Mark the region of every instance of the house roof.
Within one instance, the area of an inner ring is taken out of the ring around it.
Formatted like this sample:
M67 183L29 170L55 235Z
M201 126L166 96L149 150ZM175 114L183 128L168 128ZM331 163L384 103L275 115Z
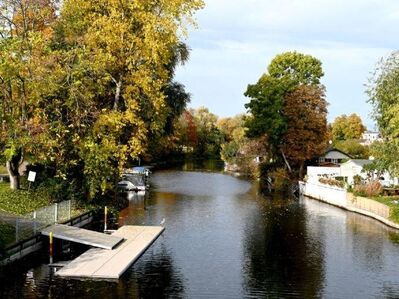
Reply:
M361 159L352 159L350 160L349 160L341 164L341 165L344 164L354 163L355 165L363 167L365 165L370 164L374 161L373 160Z
M351 159L353 158L348 154L338 149L331 147L329 147L325 152L325 154L323 155L329 154L327 153L335 151L347 156Z

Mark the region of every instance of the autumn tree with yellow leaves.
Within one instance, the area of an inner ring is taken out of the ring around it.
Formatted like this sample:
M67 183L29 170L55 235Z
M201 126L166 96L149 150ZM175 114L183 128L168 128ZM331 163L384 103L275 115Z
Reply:
M166 90L173 76L173 65L183 60L184 52L180 49L189 24L193 24L193 14L204 5L201 0L173 0L169 1L123 0L96 1L92 0L64 0L57 13L52 15L51 22L44 22L43 28L32 27L31 23L37 23L27 19L22 23L32 30L27 34L28 38L43 36L38 43L42 49L36 58L22 55L18 65L13 60L4 67L5 73L19 65L26 69L30 63L38 63L32 69L44 86L38 86L34 89L37 96L28 99L35 99L34 105L29 105L32 112L32 122L37 123L44 133L42 143L46 153L39 161L53 164L58 177L68 180L76 174L83 174L83 182L90 196L103 192L113 187L119 174L128 163L147 154L150 141L164 134L166 123L173 109L166 99ZM52 7L52 1L15 0L16 6L41 2L46 9ZM12 132L8 131L0 137L3 145L12 139ZM7 123L22 128L15 117L11 117ZM16 10L11 10L8 17L12 20L17 18ZM6 49L5 54L14 57L16 49ZM13 148L28 148L31 141L27 140L26 145ZM18 143L24 138L17 137Z
M51 51L50 42L53 35L52 27L56 20L56 4L49 0L36 1L32 0L2 0L0 4L0 122L1 126L0 139L0 145L10 177L10 185L12 189L18 189L20 184L18 168L26 156L40 158L45 151L47 123L42 108L46 103L42 102L49 96L54 93L57 88L53 63L49 55Z

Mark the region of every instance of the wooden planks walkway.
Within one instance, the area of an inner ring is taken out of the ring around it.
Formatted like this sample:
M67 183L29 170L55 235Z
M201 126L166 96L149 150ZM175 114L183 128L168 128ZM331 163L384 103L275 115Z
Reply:
M112 250L106 250L98 248L93 248L84 253L60 270L55 273L56 276L68 278L112 279L118 279L145 251L161 234L164 230L164 227L150 226L123 226L111 235L118 236L126 240L116 248Z
M42 230L41 233L44 235L49 236L50 232L53 232L53 237L65 240L79 243L101 248L108 249L112 249L116 247L119 243L123 241L123 238L118 236L109 235L102 233L84 229L66 225L56 224Z

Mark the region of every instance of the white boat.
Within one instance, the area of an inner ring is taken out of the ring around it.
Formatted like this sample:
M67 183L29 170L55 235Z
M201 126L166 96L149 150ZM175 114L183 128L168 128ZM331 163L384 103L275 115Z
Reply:
M122 176L122 180L119 182L117 186L119 190L124 191L144 191L148 189L149 189L149 176L151 172L148 168L149 167L133 167L133 168L125 170L125 171Z
M124 173L122 176L122 180L118 183L117 188L123 191L145 191L147 188L145 176L141 174L133 173Z

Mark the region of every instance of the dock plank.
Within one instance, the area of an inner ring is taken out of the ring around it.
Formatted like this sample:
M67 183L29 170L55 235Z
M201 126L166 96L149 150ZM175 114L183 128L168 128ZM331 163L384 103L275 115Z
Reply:
M124 226L111 235L116 236L126 239L118 247L112 250L106 250L98 248L91 249L84 253L62 269L56 272L56 276L67 278L80 278L103 279L118 279L145 251L161 234L165 229L162 227L136 226Z
M44 229L40 232L44 235L49 236L50 232L53 232L53 237L56 238L79 243L105 249L112 249L116 247L116 246L123 241L123 237L116 235L109 235L102 233L93 231L71 226L59 224L55 224Z

